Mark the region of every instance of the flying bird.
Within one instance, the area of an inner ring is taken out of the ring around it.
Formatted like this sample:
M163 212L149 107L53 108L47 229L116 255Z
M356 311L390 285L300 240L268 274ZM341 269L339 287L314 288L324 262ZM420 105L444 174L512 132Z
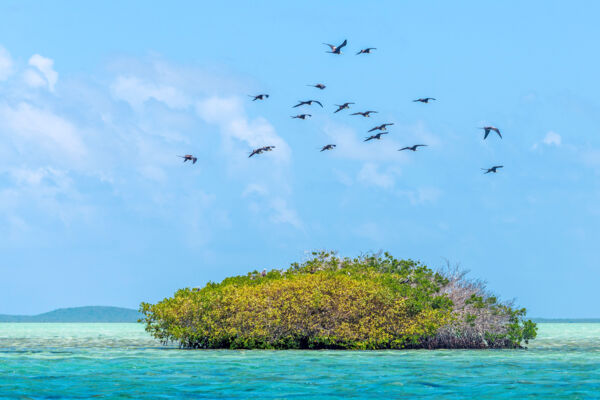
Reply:
M397 151L401 151L406 150L416 151L418 147L425 147L428 145L422 144L416 144L418 145L409 146L402 148Z
M366 111L364 112L358 112L350 114L351 115L360 115L364 117L370 117L370 114L373 113L377 113L377 111Z
M493 173L497 173L497 169L502 168L504 167L502 166L494 166L490 168L482 168L482 170L487 171L483 174Z
M306 101L299 101L299 103L292 108L295 108L304 105L312 105L313 102L320 105L322 107L323 107L322 103L316 100L308 100Z
M331 51L326 52L328 53L337 54L342 54L341 51L342 48L347 45L347 40L344 40L340 45L336 46L327 43L323 43L331 48Z
M360 51L356 53L356 55L365 54L370 54L372 50L374 50L377 48L364 48L366 49L361 49Z
M368 132L373 132L371 131L379 130L383 131L387 130L387 126L390 126L394 124L392 123L384 123L384 124L377 126L369 130Z
M502 136L499 129L495 127L491 126L486 126L481 128L479 128L484 130L484 140L487 138L490 132L491 131L492 131L496 132L499 137L502 138Z
M188 155L181 156L177 156L183 158L183 162L192 161L193 164L195 164L197 160L197 157L188 154Z
M321 90L325 89L327 87L324 84L320 83L312 85L306 85L308 86L317 88Z
M275 146L265 146L253 150L249 156L249 158L255 155L260 154L267 151L273 151L271 150L275 148Z
M387 134L389 133L387 132L381 132L374 135L367 137L364 141L364 142L369 141L375 139L380 140L382 135Z
M339 108L333 113L336 113L344 109L348 109L350 104L356 104L351 102L347 102L341 105L335 105Z
M425 98L420 98L412 101L415 102L419 102L426 103L426 105L429 101L433 100L437 100L435 98L427 97Z
M269 97L269 95L267 94L260 94L258 95L250 95L248 96L252 98L252 101L261 100L263 100Z
M322 152L328 150L332 150L337 146L334 144L329 144L325 146L320 150Z
M300 115L293 116L290 118L296 119L300 119L305 120L307 118L313 116L310 114L298 114Z

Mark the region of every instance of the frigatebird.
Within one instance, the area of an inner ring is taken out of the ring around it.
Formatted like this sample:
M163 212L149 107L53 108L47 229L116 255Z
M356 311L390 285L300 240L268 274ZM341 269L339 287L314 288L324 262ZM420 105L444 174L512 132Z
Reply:
M490 132L491 131L492 131L496 132L499 137L502 138L502 136L499 129L495 127L491 126L486 126L481 128L479 128L484 130L484 140L487 138Z
M313 116L310 114L298 114L300 115L293 116L290 118L296 119L300 119L305 120L307 118Z
M327 43L323 43L331 48L331 51L326 52L328 53L337 54L342 54L341 51L342 48L347 45L347 40L344 40L340 45L336 46Z
M426 103L426 104L431 100L436 100L435 98L428 97L424 98L420 98L412 101L415 102L419 102Z
M409 146L402 148L397 151L401 151L406 150L416 151L418 147L425 147L428 145L422 144L416 144L418 145Z
M306 85L308 86L317 88L321 90L325 89L327 87L324 84L320 83L312 85Z
M373 113L379 113L376 111L366 111L364 112L358 112L350 114L351 115L360 115L364 117L370 117L370 114Z
M320 150L322 152L328 150L332 150L337 146L334 144L329 144L325 146Z
M369 141L375 139L379 140L381 139L381 135L388 134L388 132L381 132L374 135L370 136L364 140L364 142Z
M250 95L248 96L252 98L252 101L261 100L263 100L269 97L269 95L267 94L260 94L258 95Z
M253 150L249 156L249 158L256 154L260 154L267 151L273 151L271 150L275 148L275 146L266 146L258 148L254 150Z
M341 105L335 105L339 108L333 113L336 113L344 109L348 109L350 104L356 104L352 102L347 102Z
M322 108L323 106L320 101L314 100L308 100L306 101L299 101L299 103L292 108L295 108L304 105L312 105L313 102L319 104Z
M487 174L491 172L493 173L497 173L497 169L499 168L503 168L503 166L499 165L501 166L494 166L490 168L482 168L482 170L487 171L483 174Z
M192 161L193 164L195 164L198 158L192 155L186 154L188 155L180 156L179 157L183 158L183 162Z
M361 49L360 51L356 53L356 55L365 54L370 54L372 50L374 50L377 48L364 48L366 49Z
M386 127L394 124L392 123L384 123L384 124L377 126L369 130L368 132L371 132L377 130L385 131L388 128Z

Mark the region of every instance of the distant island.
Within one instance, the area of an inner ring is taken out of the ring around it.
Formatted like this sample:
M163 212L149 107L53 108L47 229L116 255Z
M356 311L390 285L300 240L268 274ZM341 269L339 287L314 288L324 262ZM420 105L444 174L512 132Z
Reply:
M118 322L122 323L127 322L137 322L141 316L138 311L131 309L117 307L103 306L84 306L86 307L64 308L32 316L16 315L4 315L0 314L0 322L56 322L101 323Z
M525 318L526 310L501 301L487 291L483 282L466 279L465 274L455 269L436 272L416 261L395 259L390 254L361 256L353 259L340 257L330 252L318 252L309 260L300 264L294 263L286 270L254 271L246 275L227 278L220 283L209 282L204 288L185 288L156 304L142 303L140 309L148 332L164 343L175 342L183 348L198 349L347 349L373 350L377 349L496 348L519 348L537 335L537 325Z

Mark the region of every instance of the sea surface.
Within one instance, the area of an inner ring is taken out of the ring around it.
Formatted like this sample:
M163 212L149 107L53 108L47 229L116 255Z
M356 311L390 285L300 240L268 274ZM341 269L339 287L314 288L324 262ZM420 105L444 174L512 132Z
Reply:
M539 323L539 336L527 350L479 350L337 351L234 351L181 350L161 346L147 334L140 324L0 323L0 399L77 399L100 398L145 399L183 399L187 398L226 399L232 398L249 399L329 399L374 398L514 399L533 398L562 399L600 399L600 323Z

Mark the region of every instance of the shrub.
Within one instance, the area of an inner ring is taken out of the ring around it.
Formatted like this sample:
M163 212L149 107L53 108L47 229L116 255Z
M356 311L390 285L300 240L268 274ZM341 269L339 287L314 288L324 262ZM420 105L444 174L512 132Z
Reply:
M255 271L246 275L227 278L220 283L209 283L199 290L183 289L156 304L142 303L140 308L147 331L163 342L177 342L182 348L307 349L383 349L451 347L467 347L480 342L449 340L443 329L452 327L454 333L466 326L481 326L489 330L482 333L486 342L505 347L515 347L535 336L535 325L522 324L520 319L525 310L514 311L506 305L499 305L494 298L474 291L460 303L469 310L457 312L452 293L448 288L457 286L455 281L413 260L397 260L388 254L363 256L352 259L338 257L332 252L319 252L306 262L293 264L286 270L273 270L263 275ZM505 330L500 332L479 321L485 309L487 313L512 314L503 326Z

